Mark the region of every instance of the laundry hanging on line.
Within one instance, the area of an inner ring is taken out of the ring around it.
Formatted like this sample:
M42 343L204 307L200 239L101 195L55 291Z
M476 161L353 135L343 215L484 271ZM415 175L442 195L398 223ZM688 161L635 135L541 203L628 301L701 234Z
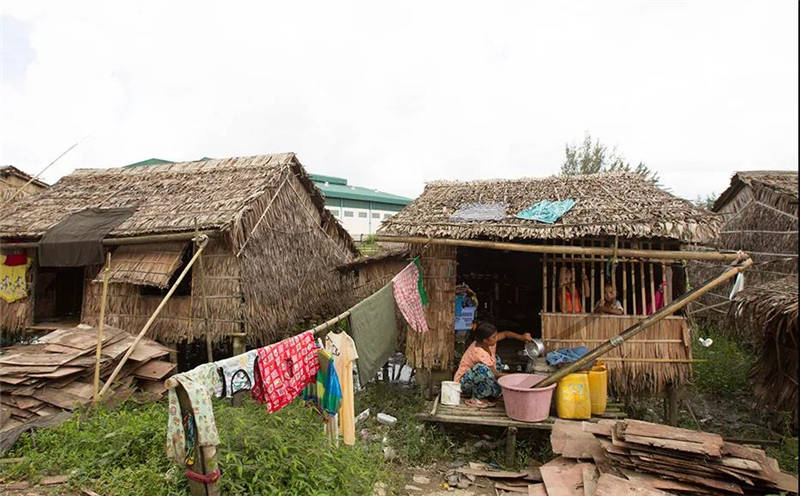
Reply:
M327 420L338 413L342 398L342 392L338 375L335 368L333 356L326 349L318 349L317 352L319 367L315 381L306 386L303 392L303 398L306 403L316 409L321 415L323 420Z
M319 365L314 341L313 332L309 330L258 350L258 358L256 362L254 384L250 394L258 402L266 405L269 412L276 412L291 402L310 383L315 380Z
M28 296L27 272L32 260L25 255L23 255L25 259L24 263L19 263L20 259L17 255L2 256L0 266L0 298L8 303L12 303ZM14 257L10 264L8 261L10 257Z
M417 258L415 261L409 264L393 278L391 283L395 301L399 310L410 327L417 332L423 333L428 331L428 328L423 307L427 302L427 297L422 282L422 277Z
M220 378L220 382L216 392L216 397L232 397L235 393L247 390L251 390L255 381L254 377L255 363L258 356L258 350L254 349L242 354L226 359L215 362Z
M199 366L187 372L174 375L165 382L168 392L167 455L179 464L193 465L192 460L196 455L192 452L200 446L215 446L220 443L216 426L211 399L220 382L215 363L208 363ZM192 412L182 414L176 388L178 384L182 386L192 406ZM188 439L184 427L190 427Z

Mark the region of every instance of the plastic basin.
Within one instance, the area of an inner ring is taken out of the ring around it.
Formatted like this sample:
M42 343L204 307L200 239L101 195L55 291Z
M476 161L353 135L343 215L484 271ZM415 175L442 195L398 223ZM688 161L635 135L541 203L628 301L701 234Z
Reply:
M549 417L550 407L555 384L542 388L533 389L532 386L548 376L538 374L530 374L516 373L500 377L498 381L502 389L506 414L513 420L528 422L537 422L545 420Z

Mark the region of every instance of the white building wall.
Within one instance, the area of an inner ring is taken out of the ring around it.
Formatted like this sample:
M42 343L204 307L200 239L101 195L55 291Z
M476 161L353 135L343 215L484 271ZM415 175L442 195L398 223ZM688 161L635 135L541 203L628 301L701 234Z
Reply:
M334 215L353 238L358 242L362 240L362 238L375 233L379 228L383 220L396 213L395 211L379 210L372 210L363 208L343 207L329 206L325 206Z

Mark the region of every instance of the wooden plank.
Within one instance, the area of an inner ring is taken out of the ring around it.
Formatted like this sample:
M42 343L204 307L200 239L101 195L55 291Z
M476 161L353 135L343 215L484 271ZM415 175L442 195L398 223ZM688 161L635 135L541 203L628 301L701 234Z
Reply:
M78 396L85 399L89 399L92 398L93 392L93 385L88 383L77 381L64 386L59 390L61 391Z
M144 391L160 395L162 395L168 390L164 385L163 381L153 381L145 380L139 382L139 387Z
M548 494L543 483L537 484L528 484L528 496L548 496Z
M55 379L64 377L81 372L85 371L85 368L79 367L64 366L59 368L53 372L38 374L31 374L28 376L35 378L42 378Z
M540 467L542 477L548 496L583 496L583 467L593 467L593 464L583 463L577 463L561 458L563 459L557 459ZM558 460L565 460L560 462L555 462Z
M33 394L34 398L66 410L71 410L88 402L87 400L78 396L64 392L58 389L50 388L45 387Z
M8 384L17 385L22 383L28 380L28 377L22 377L2 376L4 377L0 377L0 382L6 383Z
M171 372L175 369L175 364L165 361L152 360L145 363L133 371L133 375L136 377L151 380L162 380Z
M438 414L435 416L431 416L422 413L417 415L417 418L422 421L427 422L452 423L457 424L482 425L506 427L513 426L520 428L550 430L552 427L552 422L522 422L513 420L508 418L480 417L459 416Z
M723 437L717 434L658 424L632 419L627 419L623 422L624 430L624 438L629 434L657 438L698 443L709 443L713 445L718 445L721 451L724 444Z
M0 427L3 427L10 418L11 417L11 413L10 409L4 407L0 407Z
M660 490L640 486L632 482L610 474L602 474L597 481L595 496L619 496L623 495L634 496L669 496L669 493Z
M584 466L582 469L582 478L583 490L584 496L594 496L596 491L597 482L600 474L598 473L597 468L593 465L588 466Z
M521 479L527 476L528 472L519 472L499 470L492 470L484 468L463 467L455 468L455 471L461 473L478 477L498 478L507 479Z
M31 353L17 353L10 355L0 356L0 364L17 365L47 366L62 365L81 356L81 352L58 354L39 352Z
M149 360L167 355L171 350L153 341L140 341L128 359L138 362L148 361Z
M603 450L599 442L591 433L583 431L581 422L563 420L558 418L553 425L550 437L551 446L554 453L570 459L592 459Z

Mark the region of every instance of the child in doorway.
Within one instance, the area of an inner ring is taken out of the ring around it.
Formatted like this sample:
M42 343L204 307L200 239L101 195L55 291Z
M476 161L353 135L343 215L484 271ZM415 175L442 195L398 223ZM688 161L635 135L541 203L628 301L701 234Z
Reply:
M510 337L525 342L533 341L533 337L529 333L519 334L508 331L497 331L496 327L492 324L485 322L480 324L471 332L470 337L471 342L463 355L458 369L453 380L460 383L462 394L469 399L464 402L469 406L483 408L495 405L494 400L501 395L501 390L497 380L502 374L498 370L499 359L496 355L496 342Z
M602 300L597 302L594 309L594 313L600 313L616 315L623 315L623 309L621 304L617 297L616 287L609 283L604 286L604 296Z

